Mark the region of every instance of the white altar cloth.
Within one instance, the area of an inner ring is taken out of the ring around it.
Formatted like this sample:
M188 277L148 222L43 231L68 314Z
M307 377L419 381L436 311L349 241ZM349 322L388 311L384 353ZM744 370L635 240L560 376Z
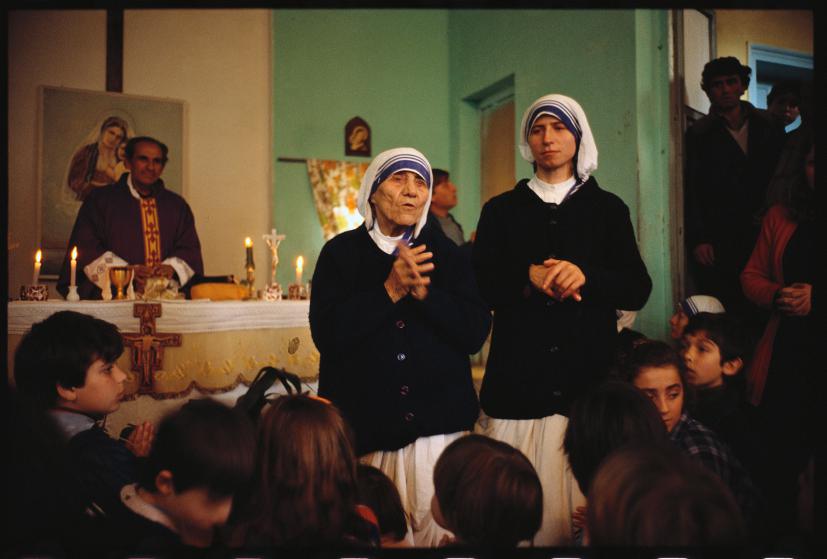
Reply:
M181 345L163 349L163 365L153 373L153 396L161 399L184 395L194 388L203 392L216 393L231 390L240 383L249 383L263 366L286 368L308 382L318 378L319 355L313 343L308 321L309 301L234 301L178 300L143 301L139 300L70 302L58 300L41 302L29 301L15 301L8 304L8 370L11 379L14 351L25 333L36 323L59 311L70 310L91 315L114 324L123 334L140 333L140 319L132 314L136 303L161 303L161 316L156 318L156 332L160 334L180 334ZM120 367L127 372L126 393L131 396L143 384L132 360L136 350L127 344L126 350L118 361Z
M91 315L114 324L123 332L138 332L139 319L133 316L133 304L138 303L162 303L162 315L155 320L159 331L187 333L195 333L272 328L308 327L309 300L291 301L286 300L274 302L256 301L163 300L157 301L128 300L124 301L92 301L70 302L59 300L44 301L13 301L8 303L8 335L22 335L35 323L43 320L55 312L69 310Z

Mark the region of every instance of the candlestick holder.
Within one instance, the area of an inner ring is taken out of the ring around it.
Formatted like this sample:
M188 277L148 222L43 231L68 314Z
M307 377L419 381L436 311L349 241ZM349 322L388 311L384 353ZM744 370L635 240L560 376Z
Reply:
M77 286L73 285L69 285L69 291L66 297L66 300L69 301L75 302L80 300L79 294L78 294L77 290Z
M279 301L282 299L283 293L280 283L276 282L266 286L265 290L263 293L263 300L271 302L275 301Z
M248 299L256 299L255 280L255 267L250 265L246 266L246 281L244 282L248 289Z
M32 285L21 285L20 292L20 300L31 301L46 301L48 298L48 286L43 284L34 284Z
M298 300L307 299L308 295L306 286L302 284L293 283L288 286L288 300Z

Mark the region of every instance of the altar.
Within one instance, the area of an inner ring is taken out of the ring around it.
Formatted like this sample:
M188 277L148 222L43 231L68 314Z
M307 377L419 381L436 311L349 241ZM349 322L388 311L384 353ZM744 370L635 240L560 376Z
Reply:
M304 382L315 382L318 376L319 354L311 339L308 320L309 302L287 300L271 302L254 301L163 300L159 301L92 301L72 302L58 301L15 301L8 304L8 372L12 376L14 352L22 337L31 326L58 311L69 310L88 314L115 324L125 339L125 351L117 363L128 375L125 400L133 399L140 393L155 399L177 399L187 396L193 389L202 394L219 394L232 391L240 384L249 384L261 368L268 365L284 369L300 376ZM152 332L140 315L139 306L157 305ZM155 363L147 363L149 355Z

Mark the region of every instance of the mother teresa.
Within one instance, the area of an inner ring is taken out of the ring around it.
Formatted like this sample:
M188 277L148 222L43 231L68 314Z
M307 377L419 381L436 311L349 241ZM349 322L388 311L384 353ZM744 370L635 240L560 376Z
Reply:
M433 464L443 448L474 426L479 410L468 358L482 347L491 325L490 311L479 295L469 261L438 227L426 225L432 190L431 165L422 153L412 148L397 148L382 152L371 162L361 182L357 208L365 220L360 227L337 235L323 246L315 269L309 315L312 337L320 353L319 394L338 406L354 431L357 453L367 462L381 468L396 484L413 523L414 539L418 545L432 545L423 529L430 506Z

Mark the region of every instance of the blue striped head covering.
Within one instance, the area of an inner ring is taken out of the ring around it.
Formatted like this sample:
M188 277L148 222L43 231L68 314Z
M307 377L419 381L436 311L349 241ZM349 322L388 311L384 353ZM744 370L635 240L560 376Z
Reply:
M705 295L692 295L679 303L684 313L689 317L691 317L701 312L706 312L715 314L724 313L725 310L721 302L716 297Z
M529 162L534 162L534 158L528 143L529 134L537 119L543 116L552 116L560 120L576 139L576 150L574 158L574 170L578 183L584 183L597 168L598 153L588 121L581 107L575 100L563 95L551 94L542 97L536 100L526 109L521 123L520 150L522 157Z
M385 151L376 156L369 166L362 180L357 202L358 211L365 219L365 225L368 230L372 229L375 221L369 200L380 184L398 171L411 171L424 179L428 187L428 196L421 215L415 227L411 228L410 235L406 234L406 238L415 238L419 235L427 220L429 208L431 201L433 177L430 163L424 155L416 149L408 147L402 147Z

